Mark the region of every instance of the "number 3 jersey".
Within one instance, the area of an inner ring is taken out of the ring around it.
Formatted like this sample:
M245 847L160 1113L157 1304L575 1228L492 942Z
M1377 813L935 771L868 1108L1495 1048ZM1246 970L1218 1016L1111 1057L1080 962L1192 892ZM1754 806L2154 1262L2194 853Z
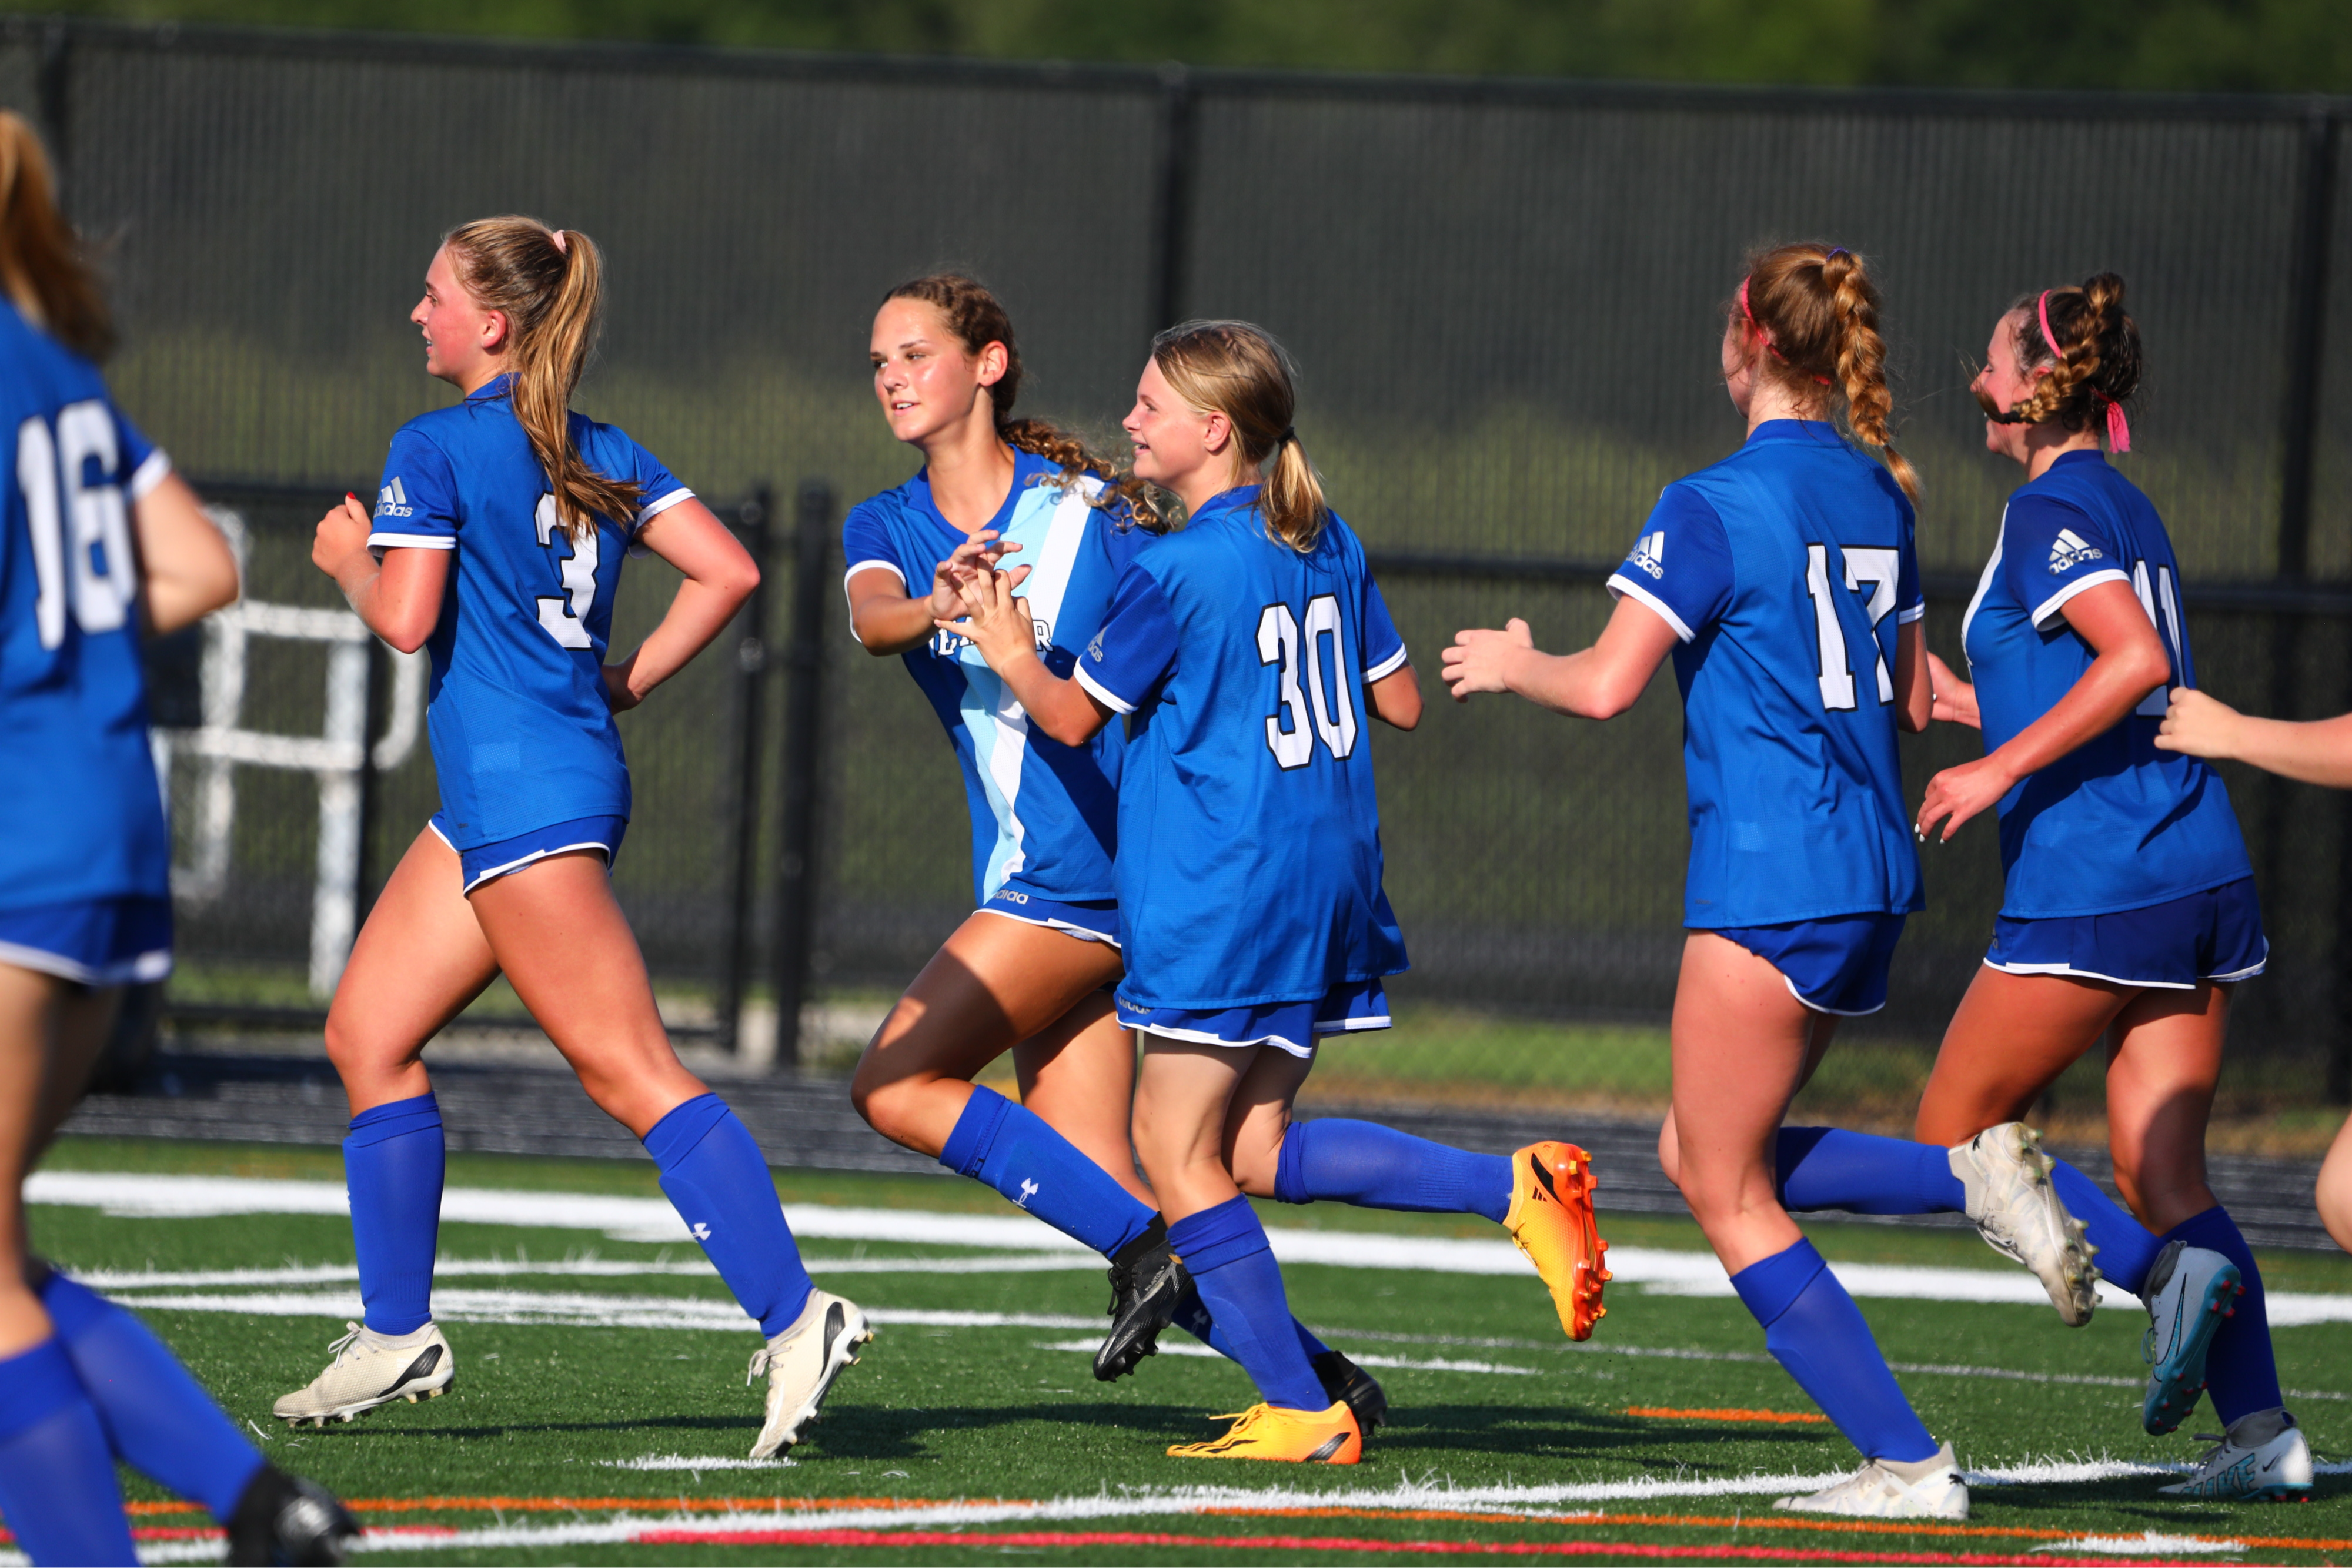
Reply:
M170 473L170 465L112 405L98 369L33 327L0 298L0 404L8 434L5 522L0 522L0 798L8 801L9 830L0 836L0 909L123 897L168 895L170 843L150 747L138 618L139 570L131 534L131 503Z
M1365 686L1404 665L1408 654L1368 570L1360 541L1336 515L1328 517L1313 553L1303 555L1268 536L1254 486L1227 490L1201 507L1183 529L1157 542L1126 570L1101 630L1078 661L1075 678L1103 704L1131 718L1119 795L1118 889L1127 970L1120 998L1139 1007L1206 1010L1322 998L1335 986L1402 972L1406 950L1385 894Z
M1894 674L1897 626L1923 615L1911 507L1890 476L1822 422L1785 420L1760 423L1738 453L1665 488L1630 556L1608 582L1613 594L1636 598L1664 619L1681 641L1674 660L1685 709L1685 756L1691 843L1684 925L1699 929L1785 924L1845 915L1913 912L1922 907L1919 869L1898 766Z
M574 819L631 814L629 777L602 674L623 556L646 521L693 495L621 430L571 413L570 438L587 468L639 486L640 512L625 526L605 517L576 541L560 526L548 478L512 409L504 375L456 405L415 418L394 436L373 515L370 547L451 549L454 553L440 619L427 643L432 667L428 725L443 809L436 822L461 852Z
M2042 476L2013 492L2005 509L1999 540L1967 612L1963 633L1988 752L1998 748L2054 706L2085 674L2096 654L2063 619L2063 609L2076 594L2106 582L2128 582L2157 630L2170 664L2169 678L2115 727L2021 781L2000 801L2000 845L2007 884L2002 916L2024 920L2112 913L2171 900L2249 876L2251 865L2223 781L2203 760L2155 747L2170 686L2194 686L2195 674L2181 613L2179 573L2162 520L2146 497L2096 451L2063 453Z

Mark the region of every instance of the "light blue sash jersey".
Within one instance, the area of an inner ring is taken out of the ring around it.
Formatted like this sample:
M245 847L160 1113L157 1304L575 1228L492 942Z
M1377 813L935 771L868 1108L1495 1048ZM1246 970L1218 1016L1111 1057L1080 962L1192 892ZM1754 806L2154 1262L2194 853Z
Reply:
M1404 971L1406 950L1386 895L1365 686L1403 665L1407 654L1350 529L1334 514L1307 557L1268 537L1251 486L1223 492L1128 568L1102 629L1079 662L1076 679L1106 706L1130 716L1129 747L1119 794L1118 889L1127 972L1121 1004L1202 1010L1320 999L1336 987Z
M1684 925L1697 929L1777 925L1846 915L1913 912L1922 907L1920 875L1897 758L1894 673L1897 625L1923 615L1911 507L1890 476L1822 422L1789 420L1761 423L1736 454L1667 487L1624 565L1608 581L1612 593L1635 597L1664 617L1682 641L1674 661L1685 707L1685 760L1691 838Z
M2154 747L2171 686L2196 685L2181 607L2179 571L2162 520L2144 494L2095 451L2063 454L2042 477L2012 492L1999 538L1967 613L1963 632L1988 751L1997 748L2049 710L2074 685L2096 656L2060 613L2074 595L2105 581L2131 584L2170 657L2170 678L2115 727L2021 781L2000 803L2001 852L2007 881L2002 916L2029 919L2113 913L2171 900L2251 875L2250 861L2223 781L2204 761Z
M547 476L514 414L503 375L457 405L422 415L401 428L391 444L369 538L370 547L440 549L455 551L440 619L427 643L432 664L428 723L442 804L435 823L459 852L505 841L561 821L631 814L629 777L602 672L622 561L639 527L693 495L622 431L571 413L569 434L586 467L640 486L641 512L625 524L601 517L594 531L575 542L560 525Z
M1113 726L1085 747L1071 748L1031 729L1022 706L966 637L941 631L902 659L939 716L965 779L971 823L976 903L985 904L1008 883L1061 903L1116 897L1117 786L1123 739ZM1127 562L1158 537L1091 503L1102 487L1091 475L1066 487L1057 464L1016 451L1014 480L1003 507L987 527L1023 548L1004 563L1032 568L1018 591L1029 606L1042 660L1057 676L1067 677L1081 648L1094 636ZM969 537L938 513L924 473L856 507L845 521L846 577L877 567L898 575L914 593L928 593L936 567Z
M5 510L0 528L0 798L8 801L8 828L0 837L0 910L129 896L167 897L170 843L148 737L147 705L140 654L139 586L129 505L169 474L170 463L114 408L98 369L29 324L0 297L0 417L5 417Z

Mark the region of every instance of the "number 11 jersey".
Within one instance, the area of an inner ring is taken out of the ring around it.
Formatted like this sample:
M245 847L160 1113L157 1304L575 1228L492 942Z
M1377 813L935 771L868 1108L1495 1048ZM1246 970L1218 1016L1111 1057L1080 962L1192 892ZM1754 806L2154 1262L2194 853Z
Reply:
M443 809L435 821L456 850L474 849L567 821L631 814L629 778L602 672L623 559L645 522L693 495L621 430L571 413L570 438L587 468L639 486L640 511L625 522L599 517L593 530L575 541L560 524L547 476L514 413L504 375L455 405L413 419L394 436L374 511L369 546L447 549L454 554L439 621L427 643L432 664L428 724Z
M1614 595L1635 597L1667 621L1682 643L1674 658L1685 708L1685 757L1691 839L1684 924L1693 929L1780 925L1846 915L1912 912L1923 907L1918 863L1897 760L1894 676L1896 628L1923 615L1911 507L1888 473L1822 422L1786 420L1763 423L1734 455L1665 488L1633 550L1607 584Z

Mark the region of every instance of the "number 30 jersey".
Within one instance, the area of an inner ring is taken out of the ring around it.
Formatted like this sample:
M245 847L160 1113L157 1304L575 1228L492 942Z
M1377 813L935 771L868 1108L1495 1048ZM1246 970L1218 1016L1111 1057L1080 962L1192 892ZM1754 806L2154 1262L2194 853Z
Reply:
M0 416L5 416L5 506L0 519L0 798L8 801L8 830L0 836L0 909L168 894L169 838L152 756L140 646L138 564L131 535L131 503L170 473L170 465L112 405L99 370L32 326L0 297Z
M1120 996L1140 1007L1209 1010L1320 998L1335 986L1402 972L1406 951L1385 894L1365 686L1404 665L1407 654L1351 530L1334 514L1308 556L1268 536L1253 486L1224 491L1128 566L1099 631L1078 660L1074 677L1106 706L1132 716L1119 790L1118 888L1127 973Z
M1919 871L1897 758L1894 674L1897 626L1923 615L1911 507L1890 476L1822 422L1785 420L1761 423L1734 455L1667 487L1624 564L1608 580L1612 594L1634 597L1664 618L1681 641L1674 658L1685 708L1685 760L1691 839L1684 925L1699 929L1784 924L1844 915L1912 912L1923 907Z
M455 552L439 621L427 643L432 665L428 725L443 809L436 822L460 852L583 817L630 815L630 780L602 674L621 565L638 528L693 495L621 430L571 413L570 434L588 468L639 486L642 509L625 524L602 517L589 535L574 541L560 524L548 478L513 413L504 375L456 405L413 419L394 436L373 515L370 547L439 549Z

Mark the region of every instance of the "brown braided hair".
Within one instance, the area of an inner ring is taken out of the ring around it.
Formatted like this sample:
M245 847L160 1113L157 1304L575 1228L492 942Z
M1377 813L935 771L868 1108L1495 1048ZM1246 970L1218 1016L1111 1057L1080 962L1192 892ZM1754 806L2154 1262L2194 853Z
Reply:
M625 527L634 521L642 498L635 482L616 480L586 467L571 438L570 402L599 331L602 301L601 253L588 236L576 231L556 231L536 218L510 215L472 221L450 231L443 239L458 280L479 308L504 312L509 319L508 359L512 376L509 403L549 480L564 531L575 540L594 530L598 516Z
M53 169L35 131L20 115L0 110L0 286L27 322L90 361L103 360L116 341L107 306L87 253L58 207Z
M1845 424L1854 439L1877 450L1906 495L1916 502L1922 490L1916 470L1893 445L1889 425L1893 402L1885 373L1885 345L1877 325L1881 298L1863 258L1846 248L1815 241L1785 245L1755 254L1748 259L1746 308L1750 323L1766 337L1769 352L1759 362L1760 373L1773 377L1809 402L1843 398Z
M1099 508L1120 507L1120 524L1157 528L1158 513L1148 505L1140 481L1119 476L1115 465L1096 453L1081 436L1045 420L1011 417L1024 374L1013 328L1003 305L983 283L964 274L936 273L909 279L888 290L882 302L905 299L929 304L939 312L947 329L969 353L977 354L991 343L1002 344L1006 355L1006 371L989 389L998 438L1015 449L1044 458L1062 468L1065 486L1090 472L1104 483L1091 503Z
M2125 283L2112 272L2095 275L2078 287L2054 288L2047 293L2048 323L2064 352L2056 352L2043 337L2041 322L2042 294L2029 292L2011 303L2009 313L2017 318L2014 342L2019 365L2027 371L2048 367L2031 395L2008 411L1988 410L2005 423L2056 423L2070 433L2077 433L2104 418L2108 406L2125 404L2137 390L2143 372L2142 345L2137 325L2124 309Z

